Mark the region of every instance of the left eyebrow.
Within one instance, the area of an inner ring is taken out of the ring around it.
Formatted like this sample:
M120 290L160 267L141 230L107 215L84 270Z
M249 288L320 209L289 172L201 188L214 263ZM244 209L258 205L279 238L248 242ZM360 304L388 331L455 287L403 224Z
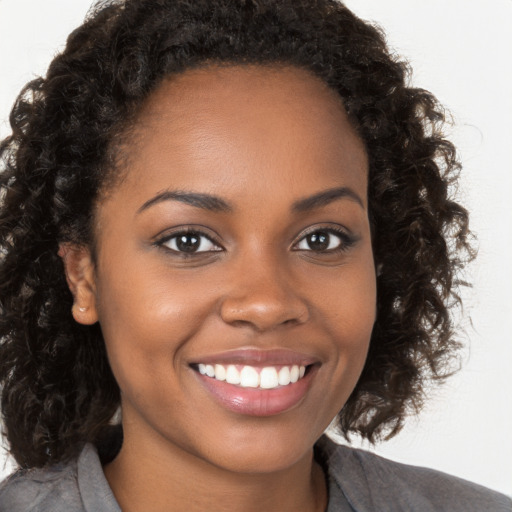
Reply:
M350 188L346 187L338 187L322 191L309 197L296 201L292 206L292 211L299 213L306 212L329 204L334 201L345 198L347 198L358 203L364 210L364 205L362 200L358 194Z
M137 211L138 214L156 204L165 201L177 201L199 208L216 212L231 212L232 208L228 203L219 197L209 194L193 192L189 192L176 190L167 190L158 194L144 203Z

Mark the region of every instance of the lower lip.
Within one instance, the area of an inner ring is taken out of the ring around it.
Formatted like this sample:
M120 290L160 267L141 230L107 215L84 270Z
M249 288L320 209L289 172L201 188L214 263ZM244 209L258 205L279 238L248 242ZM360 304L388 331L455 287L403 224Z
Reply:
M272 416L286 411L293 408L300 403L305 396L308 390L317 368L315 366L310 368L306 375L295 383L274 389L244 388L197 373L196 373L200 381L213 396L227 409L236 413L252 416Z

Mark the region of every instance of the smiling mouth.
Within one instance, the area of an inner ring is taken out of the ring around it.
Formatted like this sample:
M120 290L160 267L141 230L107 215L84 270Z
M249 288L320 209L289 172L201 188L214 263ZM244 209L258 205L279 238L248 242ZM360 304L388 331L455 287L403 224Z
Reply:
M293 409L303 402L322 364L319 359L310 355L283 349L263 350L243 348L224 352L200 356L189 364L202 388L223 408L237 414L262 417L280 414Z
M238 365L208 364L200 363L193 366L200 374L211 378L215 380L225 382L243 388L255 388L269 390L284 387L297 382L305 376L308 366L304 365L290 365L268 366L261 367L246 365Z

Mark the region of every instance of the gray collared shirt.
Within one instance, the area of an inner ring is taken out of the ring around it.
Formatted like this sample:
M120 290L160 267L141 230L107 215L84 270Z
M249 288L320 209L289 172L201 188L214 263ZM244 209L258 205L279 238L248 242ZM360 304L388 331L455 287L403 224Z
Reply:
M512 500L505 496L477 485L433 470L396 463L367 452L337 445L324 436L318 443L317 450L328 473L329 503L327 512L394 512L405 511L436 512L512 512ZM122 512L106 480L96 448L88 443L77 459L67 464L45 469L37 469L17 472L0 484L0 512Z

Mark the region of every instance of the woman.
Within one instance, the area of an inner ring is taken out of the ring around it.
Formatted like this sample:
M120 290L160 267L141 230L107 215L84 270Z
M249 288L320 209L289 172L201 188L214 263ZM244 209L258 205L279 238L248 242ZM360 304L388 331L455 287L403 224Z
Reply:
M440 135L441 110L429 92L407 88L405 66L391 58L379 33L334 1L129 1L103 4L71 35L66 49L51 65L46 78L29 83L13 110L13 135L3 142L2 283L1 353L2 411L10 449L21 468L0 490L1 510L253 510L509 510L509 499L447 475L392 463L359 451L338 447L321 435L336 415L342 434L356 433L370 440L398 432L407 410L420 407L425 382L444 377L457 347L450 320L455 272L470 256L466 211L450 199L447 187L459 171L453 146Z

